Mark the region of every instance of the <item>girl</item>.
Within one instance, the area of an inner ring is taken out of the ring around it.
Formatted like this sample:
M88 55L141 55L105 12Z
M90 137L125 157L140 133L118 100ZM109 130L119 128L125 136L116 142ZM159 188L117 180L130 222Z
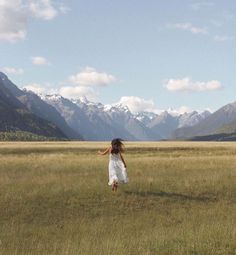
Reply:
M109 153L109 180L108 185L112 185L112 191L117 191L118 185L118 183L127 183L128 181L127 173L126 168L126 164L123 157L121 153L124 152L124 146L121 140L121 139L117 138L112 140L111 145L112 146L108 147L104 152L98 151L99 156L100 155L105 155Z

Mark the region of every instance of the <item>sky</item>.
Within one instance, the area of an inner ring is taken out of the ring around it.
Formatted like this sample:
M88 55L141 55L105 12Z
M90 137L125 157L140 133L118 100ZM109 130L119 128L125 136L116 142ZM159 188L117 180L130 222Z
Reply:
M236 101L236 77L235 73L236 61L236 0L211 0L207 1L199 0L128 0L8 0L0 0L0 70L8 75L13 82L20 87L44 94L51 94L56 93L68 98L78 98L85 95L89 100L106 104L120 103L125 104L134 112L143 111L151 111L158 112L165 109L172 109L178 112L209 109L214 111L228 103Z

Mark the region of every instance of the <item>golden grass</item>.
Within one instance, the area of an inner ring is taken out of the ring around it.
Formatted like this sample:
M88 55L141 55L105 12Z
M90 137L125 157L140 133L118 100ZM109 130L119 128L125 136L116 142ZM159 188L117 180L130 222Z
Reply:
M106 142L42 142L24 143L0 143L0 254L25 254L97 254L106 255L143 254L147 255L158 254L236 254L236 143L149 142L139 143L127 142L125 158L127 162L130 181L128 185L120 186L116 194L112 193L110 188L107 184L107 157L100 157L96 155L96 151L110 145Z

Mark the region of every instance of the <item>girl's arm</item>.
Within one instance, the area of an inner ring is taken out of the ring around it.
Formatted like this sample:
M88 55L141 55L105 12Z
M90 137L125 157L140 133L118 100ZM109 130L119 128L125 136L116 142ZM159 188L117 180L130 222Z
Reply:
M103 151L98 151L98 155L105 155L109 153L110 152L110 148L112 147L108 147L107 149L102 152Z
M120 152L120 156L123 163L126 169L127 166L123 157L121 153Z

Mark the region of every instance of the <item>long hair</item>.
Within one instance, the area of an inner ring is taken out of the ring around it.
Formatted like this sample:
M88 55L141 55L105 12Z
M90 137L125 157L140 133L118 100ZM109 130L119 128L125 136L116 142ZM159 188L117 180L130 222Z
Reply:
M121 152L124 152L124 144L123 144L121 139L119 138L115 138L117 139L113 139L111 142L111 147L112 145L111 152L113 154L117 154Z

